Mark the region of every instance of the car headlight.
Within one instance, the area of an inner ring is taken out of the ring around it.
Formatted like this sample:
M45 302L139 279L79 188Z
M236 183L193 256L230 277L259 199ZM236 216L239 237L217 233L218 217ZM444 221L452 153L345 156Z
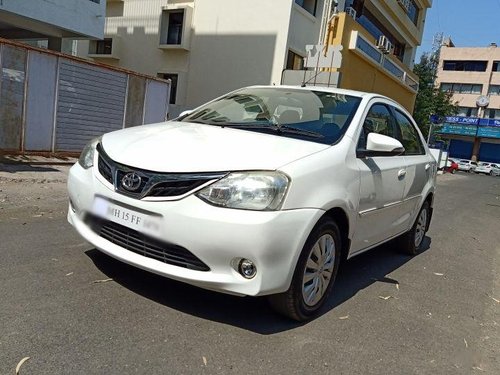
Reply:
M86 145L81 153L81 154L78 161L81 166L85 169L87 169L93 166L94 159L94 155L97 145L101 140L102 137L99 137L92 140Z
M279 209L285 195L289 182L289 178L282 173L261 171L262 172L244 172L232 173L218 181L206 187L196 194L199 198L215 206L230 208L252 210L275 210Z

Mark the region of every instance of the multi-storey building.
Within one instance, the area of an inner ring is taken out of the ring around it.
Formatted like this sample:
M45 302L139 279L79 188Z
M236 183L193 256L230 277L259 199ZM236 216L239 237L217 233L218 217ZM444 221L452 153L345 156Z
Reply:
M191 108L226 92L247 85L280 83L282 71L288 66L300 68L307 44L317 44L324 21L325 7L324 0L139 0L107 1L105 37L103 41L79 42L78 54L106 63L171 79L173 84L171 99L172 116L187 108Z
M421 43L427 10L432 4L431 0L338 0L334 10L335 14L331 21L327 35L330 44L343 46L341 67L335 70L340 73L338 86L343 88L380 93L392 98L404 105L409 111L413 110L415 100L418 87L418 78L412 71L414 65L417 48Z
M412 71L416 50L420 43L427 8L431 6L431 0L239 0L124 0L107 2L105 40L79 43L78 54L98 61L171 79L173 83L172 102L173 115L187 108L191 108L228 91L247 85L287 83L283 70L303 70L307 46L326 42L343 45L343 62L330 84L341 87L382 93L394 98L412 111L419 81Z
M459 158L486 161L500 162L500 49L494 43L487 47L459 48L454 46L449 39L446 44L441 47L437 79L437 84L441 89L452 93L452 100L458 104L459 111L455 119L449 117L440 132L443 136L450 139L450 155Z
M1 0L0 5L0 37L29 42L36 45L58 51L71 49L73 39L89 38L103 39L106 0L63 0L37 1Z

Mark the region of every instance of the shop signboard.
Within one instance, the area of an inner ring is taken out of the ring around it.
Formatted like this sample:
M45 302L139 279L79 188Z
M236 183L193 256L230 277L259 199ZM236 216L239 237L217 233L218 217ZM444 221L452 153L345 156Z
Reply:
M489 126L480 126L478 130L477 136L479 137L498 138L500 139L500 126L493 127Z
M463 125L459 124L455 124L445 123L439 132L442 134L455 134L459 135L476 136L477 128L477 126Z

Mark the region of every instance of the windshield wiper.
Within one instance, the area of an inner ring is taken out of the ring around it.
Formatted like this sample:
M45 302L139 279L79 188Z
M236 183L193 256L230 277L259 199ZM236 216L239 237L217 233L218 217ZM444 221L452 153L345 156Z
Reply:
M269 124L263 125L265 124L247 123L225 123L225 125L229 127L243 128L264 129L268 129L276 131L278 133L289 133L307 136L315 138L324 138L324 135L318 132L311 131L290 126L286 125L273 124Z

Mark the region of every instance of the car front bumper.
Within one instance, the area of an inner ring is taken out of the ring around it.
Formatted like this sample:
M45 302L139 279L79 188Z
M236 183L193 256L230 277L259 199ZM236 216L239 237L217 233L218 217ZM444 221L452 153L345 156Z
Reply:
M177 201L148 201L131 198L115 192L113 187L99 175L95 168L84 169L77 163L71 168L68 179L68 187L70 202L68 213L68 222L74 226L78 233L99 250L119 260L148 271L204 288L232 294L256 296L285 292L290 284L298 257L308 236L315 224L325 212L318 209L305 209L263 212L229 209L214 207L191 195ZM173 245L184 247L209 267L210 271L198 271L162 262L128 250L98 235L83 219L91 211L96 196L104 197L124 206L155 213L161 215L160 231L162 240ZM257 272L254 278L248 280L237 272L237 262L242 258L251 260L256 266Z

